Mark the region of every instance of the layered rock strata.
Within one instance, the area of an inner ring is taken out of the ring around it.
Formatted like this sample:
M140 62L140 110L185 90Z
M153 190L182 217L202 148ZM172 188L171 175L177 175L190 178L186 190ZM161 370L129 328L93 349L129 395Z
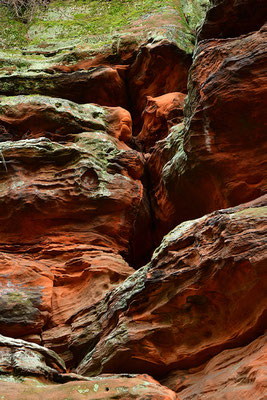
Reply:
M232 209L222 210L196 220L185 222L179 225L164 238L160 246L155 252L150 263L137 271L120 286L103 299L95 308L81 313L75 322L88 320L87 326L81 334L73 329L71 347L75 349L90 348L89 352L76 368L79 374L89 375L113 371L121 372L122 365L129 372L142 372L147 371L154 376L161 376L173 369L181 367L190 368L198 365L224 349L242 344L262 333L264 329L266 278L266 243L262 239L266 233L266 197L252 203Z
M21 51L21 58L0 54L0 361L1 398L5 400L69 399L209 400L218 399L263 400L266 392L264 369L266 345L266 210L265 139L264 134L266 85L265 64L266 26L264 20L265 3L261 1L214 0L197 32L191 23L207 1L176 2L178 14L168 4L162 14L143 16L129 34L120 34L110 47L90 51L84 47L25 49ZM152 22L156 24L150 32L145 24ZM196 44L193 54L191 41L195 34ZM143 29L142 38L132 35Z
M151 179L151 193L156 222L158 240L179 222L200 216L217 209L236 205L261 196L266 190L266 177L265 173L266 161L266 144L264 130L265 113L261 105L266 97L265 73L263 66L266 60L265 44L266 38L266 27L264 26L260 31L233 39L219 39L200 42L195 51L188 84L189 91L185 108L185 127L177 126L170 129L168 137L155 145L148 162Z

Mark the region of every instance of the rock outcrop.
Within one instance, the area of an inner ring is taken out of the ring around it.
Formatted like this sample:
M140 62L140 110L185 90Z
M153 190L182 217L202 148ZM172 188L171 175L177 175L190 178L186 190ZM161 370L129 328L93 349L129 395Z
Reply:
M35 339L38 343L49 341L51 348L66 349L63 345L71 328L64 325L70 318L89 304L97 301L134 271L123 258L132 256L131 243L139 229L139 215L142 216L142 226L149 225L145 191L141 182L144 161L140 155L119 139L128 139L131 134L131 120L128 112L119 108L108 109L93 105L80 106L64 100L34 96L20 96L2 99L1 118L11 139L0 143L2 161L0 202L1 228L1 316L0 333L16 337L28 335L39 335ZM143 232L142 237L147 244L139 253L140 257L150 245L149 233ZM51 344L51 332L54 332L55 344ZM62 356L68 361L69 352Z
M1 382L1 395L7 400L19 399L38 400L44 398L48 400L67 400L65 399L80 400L84 399L91 400L111 400L115 399L152 400L178 400L178 396L174 392L158 383L153 379L145 375L129 376L130 375L114 376L101 376L83 381L71 382L56 385L39 383L29 379L23 384L19 383Z
M186 95L178 92L170 93L154 98L148 95L146 105L146 106L142 114L143 120L143 127L137 138L141 144L144 151L151 152L154 145L160 140L164 139L168 134L169 129L173 126L183 121L183 106Z
M198 39L201 40L215 38L226 38L238 36L260 29L262 25L266 22L266 14L267 8L265 0L211 0L212 6L207 12L207 14L199 33Z
M161 400L263 400L266 392L264 373L266 346L266 265L267 261L266 230L267 209L266 180L266 143L264 134L266 86L266 26L264 20L265 1L259 0L212 0L198 0L129 2L75 2L50 2L30 24L26 25L0 5L0 11L10 23L10 31L6 31L4 22L0 37L0 385L0 400L78 400L82 399ZM16 38L17 26L22 30Z
M213 355L226 348L238 346L256 337L263 332L263 324L266 308L264 292L266 280L266 244L263 240L266 227L266 197L252 203L232 209L220 210L196 220L185 222L177 227L164 238L160 246L155 252L150 263L136 272L92 309L78 315L75 322L88 320L87 327L81 333L73 329L71 345L75 353L82 354L82 347L91 349L78 366L76 372L86 375L94 375L100 373L121 372L122 367L131 373L147 371L154 376L161 376L172 369L181 367L188 368L198 366Z
M261 196L266 190L265 162L266 144L263 127L265 119L265 113L261 105L266 95L266 87L263 83L265 74L263 66L266 60L265 52L266 30L264 26L260 31L233 39L219 39L200 42L195 52L188 85L189 90L185 108L185 128L177 126L170 130L166 139L157 143L148 162L151 177L151 190L153 198L158 240L178 223L188 219L196 218L215 210L239 204Z
M184 400L201 399L206 400L219 399L217 400L228 399L248 399L255 400L264 399L267 387L266 382L266 374L264 370L266 363L266 350L267 343L266 336L262 336L257 339L246 346L239 348L223 351L204 365L194 369L190 369L186 371L173 371L168 377L163 380L163 383L177 392L179 392L179 399Z

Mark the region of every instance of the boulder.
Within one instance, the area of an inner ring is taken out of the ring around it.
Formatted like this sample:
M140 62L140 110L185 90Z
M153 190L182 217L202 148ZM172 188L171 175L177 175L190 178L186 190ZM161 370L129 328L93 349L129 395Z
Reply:
M191 64L191 55L180 49L174 41L169 41L166 39L158 39L156 38L143 44L137 54L135 61L129 69L128 83L131 98L133 119L135 123L135 130L137 134L142 127L142 122L140 117L146 106L146 102L147 96L156 97L173 92L178 92L187 93L187 85L188 71Z
M186 95L178 92L170 93L154 98L148 95L147 99L146 106L142 114L143 120L143 126L141 131L137 137L138 142L140 142L144 151L149 152L156 142L165 138L168 134L171 127L176 124L182 122L183 118L183 106Z
M235 208L220 210L196 220L188 221L178 226L164 238L160 246L155 252L150 263L137 271L96 305L76 316L73 322L70 347L76 356L78 373L89 376L101 373L118 373L123 370L132 373L147 373L159 377L176 368L183 369L197 367L224 349L244 345L264 332L264 318L266 311L265 293L266 287L266 244L263 239L266 226L266 196L258 200ZM84 358L79 361L84 353ZM84 327L81 332L80 326Z

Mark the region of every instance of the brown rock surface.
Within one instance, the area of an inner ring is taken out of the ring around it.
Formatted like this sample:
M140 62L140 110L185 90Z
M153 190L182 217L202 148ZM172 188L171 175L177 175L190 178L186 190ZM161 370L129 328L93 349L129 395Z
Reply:
M82 13L69 20L70 2L59 11L57 3L49 5L41 27L51 42L12 51L1 48L0 57L0 400L78 400L82 399L197 400L264 400L267 387L264 379L266 310L266 194L266 143L264 134L266 91L266 26L262 26L266 4L261 0L214 0L200 29L195 29L209 0L154 2L153 9L145 13L144 2L133 3L133 18L127 14L127 26L116 32L93 37L85 30L81 40L54 42L53 29L60 29L59 36L72 24L87 27L89 3L77 5ZM119 14L120 1L102 2L109 12L114 9L114 24L122 24ZM0 35L0 48L5 41L5 28ZM141 7L143 16L135 20L135 5L138 16ZM34 34L34 22L29 27L29 35ZM197 42L192 61L193 43L197 35ZM62 11L63 20L53 22Z
M262 106L266 100L265 64L266 60L265 44L266 38L266 31L263 27L262 30L236 39L212 40L200 42L195 52L193 64L190 71L188 97L185 109L185 130L178 126L174 127L165 141L157 143L148 163L151 179L150 187L155 218L157 241L179 222L204 215L214 210L236 205L256 198L266 192L266 176L265 172L266 152L266 142L263 127L265 123L265 112Z
M37 382L33 379L27 379L24 384L19 383L1 382L1 394L5 400L12 400L16 399L25 400L38 400L42 399L51 400L80 400L84 399L93 400L111 400L115 399L128 400L178 400L177 395L169 389L161 385L153 379L146 375L128 375L122 376L117 375L113 376L101 376L84 381L70 382L59 385L49 385Z
M150 96L147 97L147 103L142 115L144 121L142 130L137 137L138 141L142 144L144 151L149 151L155 144L159 140L165 138L168 134L170 127L182 121L183 119L183 106L186 95L178 92L170 93L154 98Z
M130 141L132 134L132 122L130 113L126 110L120 107L103 107L93 104L86 104L80 105L67 100L36 95L24 96L2 97L0 100L0 123L5 129L11 140L34 138L41 136L45 136L54 140L66 140L67 135L89 131L104 131L108 133L112 136L123 141Z
M43 344L48 343L50 347L58 351L66 361L70 361L71 354L66 347L70 336L70 320L77 313L98 301L134 271L122 257L134 257L131 246L140 223L144 226L150 222L141 178L143 173L143 160L139 154L108 133L126 140L131 134L131 120L127 111L120 108L111 109L90 105L79 106L64 100L33 96L30 101L25 95L4 100L5 105L2 109L2 120L9 124L10 132L15 127L20 135L28 130L33 139L0 142L2 159L1 172L0 213L1 223L0 234L1 240L0 251L2 268L0 272L1 292L0 333L15 337L21 337ZM46 121L52 134L63 128L57 137L60 143L38 136L46 134ZM142 236L146 244L138 253L140 258L149 245L149 233L146 229ZM73 133L72 126L77 127L77 131L84 129L84 125L89 127L87 132ZM57 100L61 105L57 107Z
M146 371L155 376L160 376L175 368L187 369L198 365L224 349L242 345L262 333L266 303L264 293L266 282L266 245L263 239L266 226L266 197L257 201L231 209L222 210L196 220L183 223L166 236L160 246L155 252L150 263L136 272L121 285L92 308L77 315L72 326L71 349L78 355L88 352L78 366L77 372L86 375L93 375L97 373L126 371L133 373ZM81 333L79 329L80 325L86 326Z
M12 74L2 75L0 78L1 94L6 96L39 94L41 95L64 98L79 103L96 103L105 106L116 106L127 107L127 99L125 83L117 69L111 66L98 66L93 67L88 70L79 70L74 72L66 73L60 72L52 74L44 71L34 73L34 72L24 74L20 72Z
M178 92L187 93L187 87L188 70L191 63L191 56L178 48L176 44L165 40L156 40L142 45L136 58L129 71L129 87L131 98L133 118L136 125L136 131L141 125L140 115L145 108L147 96L155 97L172 92Z
M237 36L258 30L266 21L267 4L265 0L212 0L211 3L212 7L208 11L198 36L199 40L214 38L227 38Z
M23 340L13 339L0 335L0 366L1 380L4 380L10 376L16 376L25 377L30 375L35 376L41 379L48 379L52 380L60 377L66 370L64 361L54 352L44 347Z
M13 339L0 335L0 368L1 396L3 400L9 400L17 399L21 400L58 399L66 400L66 397L73 400L85 398L94 400L99 399L110 399L171 400L178 400L177 395L171 390L161 385L148 375L104 375L92 378L88 378L73 374L69 374L65 373L65 364L56 353L44 347L23 340ZM54 385L53 382L64 383L60 385Z
M267 340L266 336L262 336L244 347L223 351L212 359L206 364L195 369L190 369L186 371L174 371L166 378L162 380L162 383L178 393L180 400L193 400L197 399L210 400L226 400L239 399L262 400L266 399L267 383L266 369L267 355Z

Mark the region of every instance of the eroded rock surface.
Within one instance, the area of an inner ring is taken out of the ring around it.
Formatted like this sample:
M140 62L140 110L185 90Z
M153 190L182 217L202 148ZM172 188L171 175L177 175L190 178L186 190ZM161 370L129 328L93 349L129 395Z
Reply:
M156 142L165 138L168 134L170 128L183 120L183 106L186 95L178 92L170 93L154 98L148 95L145 109L142 114L143 118L143 127L137 138L137 139L142 145L144 151L151 151Z
M211 7L207 12L207 14L199 33L198 39L201 40L213 38L226 38L238 36L260 29L266 21L266 14L267 8L265 0L211 0Z
M24 95L37 94L55 97L59 97L79 103L97 103L106 106L118 106L127 107L127 100L125 84L116 69L108 66L93 67L88 70L82 70L68 73L58 72L53 74L44 71L32 72L19 72L11 74L4 74L0 77L1 89L1 93L6 96L17 95Z
M8 127L10 136L16 130L12 141L5 141L0 144L2 159L0 207L1 224L1 319L0 332L14 337L24 337L42 344L48 343L50 347L58 351L67 362L72 357L67 348L71 318L85 307L96 302L134 271L123 258L132 256L131 242L138 231L139 213L142 217L142 226L149 223L145 193L140 179L143 173L143 161L141 156L116 137L127 139L131 133L131 119L127 111L119 108L106 109L93 105L80 106L60 99L21 96L3 99L1 119ZM149 247L149 232L142 236ZM140 257L147 251L145 246L139 252ZM49 133L56 142L48 139ZM28 133L31 138L22 139Z
M262 333L265 310L264 286L266 282L266 245L262 239L266 225L266 197L258 201L232 209L222 210L196 220L186 222L180 225L164 238L161 245L155 252L150 263L136 272L92 309L81 313L76 319L72 335L71 347L76 354L84 352L87 346L90 350L77 367L78 373L89 375L106 372L120 372L122 366L129 372L141 372L145 370L155 376L160 376L176 367L188 368L199 365L213 355L224 349L240 345ZM81 334L76 326L86 321L88 325Z
M196 399L211 400L215 398L219 400L226 399L241 399L262 400L265 398L267 386L266 383L266 374L265 369L267 358L266 354L267 346L267 340L266 335L257 339L246 346L239 348L223 351L218 355L213 358L206 364L195 369L190 369L186 371L174 371L166 378L161 382L171 388L178 393L181 400L192 400Z
M264 375L266 311L266 187L265 162L266 146L264 134L266 85L265 56L266 26L262 26L266 4L261 0L213 0L204 22L195 30L208 5L208 0L148 2L153 7L144 14L144 2L132 1L126 17L119 12L128 2L108 2L94 2L49 4L37 32L35 19L27 28L27 42L24 49L0 49L0 394L1 400L77 399L204 400L263 400L266 392ZM105 19L101 35L90 35L96 17L110 18L110 11L114 12L110 25L128 23L107 34ZM5 21L0 36L0 47L8 41ZM18 20L10 28L15 45ZM77 31L70 43L68 37L72 23ZM87 12L94 9L96 14L89 18ZM56 43L61 34L63 43Z
M133 117L137 127L141 127L140 115L145 108L147 96L155 97L174 92L178 92L187 93L187 87L188 70L191 63L191 56L178 48L176 44L165 39L160 41L148 42L141 47L138 53L135 61L131 67L129 73L129 85L131 97Z
M161 385L153 379L146 375L140 375L132 376L127 375L123 376L101 376L89 379L86 381L70 382L59 385L50 385L36 382L32 379L26 380L24 384L19 383L1 382L1 394L7 400L19 399L24 400L38 400L45 397L48 400L66 400L67 398L73 400L80 400L84 399L93 400L106 400L119 399L128 400L132 399L141 400L179 400L175 392Z
M176 223L201 216L219 208L224 208L252 200L266 192L265 160L266 146L264 130L265 113L261 105L266 93L264 65L266 60L265 50L266 31L264 27L260 31L234 39L201 41L196 49L189 79L189 91L185 109L185 129L175 126L164 141L158 142L148 161L151 178L151 189L159 238L170 230Z
M24 96L2 97L0 101L0 122L5 133L4 139L8 139L15 140L20 139L35 138L40 136L44 136L54 140L66 140L69 134L81 133L87 131L101 131L109 133L112 136L124 141L130 141L132 133L132 124L130 112L120 107L103 107L93 104L88 104L80 105L67 100L36 95Z

